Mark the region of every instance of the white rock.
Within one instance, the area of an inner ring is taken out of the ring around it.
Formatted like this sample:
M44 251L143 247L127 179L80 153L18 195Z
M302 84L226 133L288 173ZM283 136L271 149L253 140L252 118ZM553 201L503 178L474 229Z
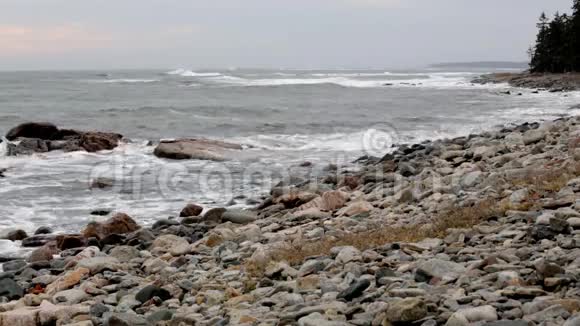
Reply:
M359 261L362 259L360 251L354 247L350 246L345 246L347 247L342 248L336 257L336 262L340 264L345 264L352 261Z

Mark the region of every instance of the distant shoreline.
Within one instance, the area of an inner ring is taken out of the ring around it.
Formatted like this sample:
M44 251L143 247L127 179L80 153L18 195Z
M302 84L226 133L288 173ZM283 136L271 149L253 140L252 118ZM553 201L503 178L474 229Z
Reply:
M507 83L514 87L518 87L536 89L544 89L552 92L575 91L580 90L580 73L550 74L535 74L527 72L522 72L518 73L495 73L481 76L473 80L472 83L483 84Z

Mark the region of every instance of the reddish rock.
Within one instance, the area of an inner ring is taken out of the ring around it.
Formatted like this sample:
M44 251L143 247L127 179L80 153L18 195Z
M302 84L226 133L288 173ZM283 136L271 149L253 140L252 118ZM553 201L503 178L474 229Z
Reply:
M201 206L194 204L188 204L180 213L180 217L187 217L198 216L202 213L203 209Z
M86 268L80 267L73 271L70 271L60 277L46 287L45 292L49 295L53 295L61 291L72 288L74 286L80 283L81 280L86 276L90 274L90 270Z
M101 223L97 222L93 222L87 225L87 226L82 233L85 238L89 238L93 237L99 239L103 239L111 235L126 234L140 229L140 226L129 216L122 213L118 213L106 221Z
M80 142L80 146L88 152L95 152L105 150L111 150L118 146L118 142L122 137L122 135L114 133L92 132L85 132L81 137Z
M311 201L299 207L299 210L305 210L311 208L316 208L322 211L334 211L338 209L343 207L346 203L349 195L344 192L340 191L329 191L324 193L321 197L318 197Z
M79 234L74 234L70 235L61 235L57 236L56 240L58 249L63 250L75 248L84 247L87 245L87 241L85 237Z
M360 182L360 178L356 176L345 176L341 181L339 184L339 187L347 187L351 189L352 190L356 189L359 186Z

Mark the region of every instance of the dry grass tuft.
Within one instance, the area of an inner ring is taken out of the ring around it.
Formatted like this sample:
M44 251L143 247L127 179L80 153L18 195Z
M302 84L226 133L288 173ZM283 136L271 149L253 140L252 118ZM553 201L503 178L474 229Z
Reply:
M359 233L345 233L338 237L329 237L314 241L292 245L270 252L271 261L285 261L292 265L301 264L307 257L323 255L328 255L333 247L340 246L353 246L361 250L376 248L391 243L411 243L418 242L427 238L444 238L450 229L467 229L492 218L505 216L506 211L511 210L527 211L535 209L539 198L557 192L565 186L568 181L580 175L580 164L575 162L572 165L538 171L517 179L507 181L514 187L527 187L531 189L530 196L520 205L511 205L508 200L489 199L483 200L471 206L463 207L450 207L436 216L429 226L405 226L401 227L383 226L371 231ZM261 275L266 267L251 261L247 261L244 267L249 274L255 276Z
M396 227L386 226L370 231L359 233L346 233L338 237L330 237L315 241L299 244L291 245L285 248L276 250L270 253L272 261L285 261L292 265L301 263L309 256L328 255L333 247L340 246L353 246L361 250L365 250L382 246L391 243L409 243L418 242L427 238L441 238L446 236L447 230L452 229L470 228L477 224L490 218L503 215L510 207L503 205L498 205L496 200L486 200L469 207L454 207L443 212L435 219L430 227L410 226ZM266 266L260 266L254 262L248 261L245 268L251 275L260 275Z
M580 176L580 163L574 162L573 164L565 165L559 167L553 168L548 167L544 170L539 170L531 171L524 176L507 181L512 185L516 187L528 187L533 191L537 192L540 195L546 195L556 193L559 191L572 179Z

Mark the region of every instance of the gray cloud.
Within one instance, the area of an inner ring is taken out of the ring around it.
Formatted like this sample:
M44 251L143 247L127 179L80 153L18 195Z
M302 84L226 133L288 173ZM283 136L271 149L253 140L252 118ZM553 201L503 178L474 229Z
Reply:
M188 1L170 0L76 1L68 0L0 0L2 8L0 14L0 69L160 68L181 67L199 68L220 67L278 67L304 68L327 67L411 67L444 61L497 60L526 60L526 50L535 37L535 24L540 12L568 11L572 0L512 0L508 1L424 0L244 0Z

